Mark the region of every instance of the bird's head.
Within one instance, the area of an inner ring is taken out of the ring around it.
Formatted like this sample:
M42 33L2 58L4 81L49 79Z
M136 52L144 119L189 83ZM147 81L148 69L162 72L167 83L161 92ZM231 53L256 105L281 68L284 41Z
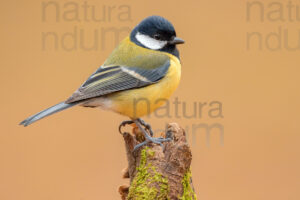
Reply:
M170 53L176 56L180 56L176 47L177 44L183 44L185 40L179 39L181 38L176 37L176 33L174 28L172 24L166 19L162 17L158 16L150 16L145 19L138 24L132 31L130 35L131 41L138 45L149 49L163 51Z

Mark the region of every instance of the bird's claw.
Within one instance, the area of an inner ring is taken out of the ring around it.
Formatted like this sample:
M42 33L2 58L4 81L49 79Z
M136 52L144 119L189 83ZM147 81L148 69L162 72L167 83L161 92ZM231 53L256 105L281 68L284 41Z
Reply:
M137 119L132 121L133 120L123 121L119 126L119 131L123 136L122 127L123 127L127 125L135 123L145 137L145 141L142 142L138 144L134 147L133 152L134 152L141 147L150 143L159 144L163 149L164 152L164 147L163 142L167 142L173 140L170 138L165 138L161 137L157 138L153 137L153 132L151 126L143 120L141 119ZM148 133L149 131L149 135Z
M124 133L122 131L122 127L126 126L127 125L133 124L135 122L131 120L128 120L126 121L121 122L120 126L119 124L119 133L123 135Z
M145 127L145 129L149 131L151 137L152 135L153 137L153 131L150 125L150 124L147 123L143 120L139 118L138 121L139 123ZM122 128L123 127L127 125L129 125L135 123L135 122L131 120L127 120L122 122L121 123L119 126L119 133L123 135Z

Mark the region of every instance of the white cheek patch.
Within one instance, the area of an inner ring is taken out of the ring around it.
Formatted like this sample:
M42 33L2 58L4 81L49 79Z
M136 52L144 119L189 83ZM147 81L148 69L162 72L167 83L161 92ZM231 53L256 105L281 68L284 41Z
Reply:
M147 35L142 34L138 32L135 36L138 41L146 47L154 50L162 49L167 43L167 41L162 41L154 39Z

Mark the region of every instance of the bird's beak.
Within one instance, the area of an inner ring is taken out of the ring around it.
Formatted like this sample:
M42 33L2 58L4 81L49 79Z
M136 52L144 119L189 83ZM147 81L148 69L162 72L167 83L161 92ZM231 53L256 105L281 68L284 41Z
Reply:
M169 44L175 45L180 44L182 44L186 42L182 39L177 37L174 37L172 41L169 41Z

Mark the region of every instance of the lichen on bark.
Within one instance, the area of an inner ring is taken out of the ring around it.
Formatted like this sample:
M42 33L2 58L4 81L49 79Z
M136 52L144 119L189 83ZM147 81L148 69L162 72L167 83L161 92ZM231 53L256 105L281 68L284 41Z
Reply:
M164 200L169 199L168 196L169 187L168 184L168 180L159 173L156 168L149 163L148 164L147 159L154 156L155 152L149 149L149 147L145 147L141 152L141 158L140 163L136 170L137 170L137 173L131 184L131 186L129 190L128 199L129 200L153 200L151 199Z
M183 193L181 197L178 198L181 200L197 200L197 197L193 188L191 184L191 173L190 168L185 174L183 179L182 182L183 189Z

